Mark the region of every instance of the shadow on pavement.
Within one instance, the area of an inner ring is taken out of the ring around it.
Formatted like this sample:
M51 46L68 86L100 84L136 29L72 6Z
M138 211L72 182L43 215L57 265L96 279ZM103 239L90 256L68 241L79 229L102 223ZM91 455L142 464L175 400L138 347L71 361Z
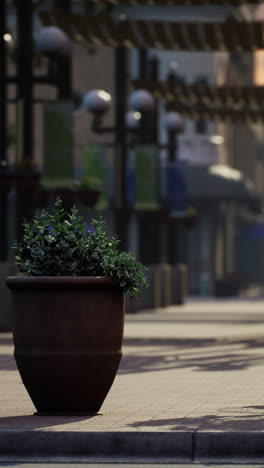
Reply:
M176 323L189 324L202 323L225 324L264 324L264 316L263 312L255 312L249 309L247 312L232 313L231 311L211 312L186 312L184 310L176 313L172 312L165 312L156 314L152 312L140 312L136 314L125 315L127 320L132 323Z
M125 346L136 346L135 351L130 351L130 353L124 353L119 371L120 374L160 371L165 370L185 368L193 368L194 371L206 372L211 371L232 371L246 369L252 366L259 365L264 363L264 337L253 339L244 339L240 340L238 337L231 339L200 339L196 338L190 339L161 339L157 338L153 339L128 338L124 340ZM259 348L259 352L252 353L252 350Z
M33 415L16 416L0 417L0 430L7 430L11 429L20 430L24 430L41 429L60 425L64 425L81 422L100 417L100 414L96 415L76 416L39 416L32 414Z
M146 346L171 347L190 348L197 347L202 348L210 346L225 346L229 345L234 346L240 345L244 348L253 348L264 347L264 336L259 336L255 338L244 338L237 336L239 337L211 338L207 338L203 337L199 338L191 337L193 338L168 338L160 337L150 338L124 337L124 345L129 346L143 347Z
M0 355L0 371L13 371L17 369L16 366L15 361L12 355Z
M264 409L263 409L252 414L252 409L257 407L245 407L245 415L234 415L234 408L230 408L230 417L228 414L224 415L217 415L211 414L199 417L189 417L165 419L156 419L144 421L139 421L128 425L135 429L149 428L154 427L164 430L177 431L175 430L186 431L200 429L200 430L231 431L263 431L264 423ZM251 414L246 414L247 409Z
M1 334L0 332L0 346L3 345L13 345L13 339L11 335L9 334Z

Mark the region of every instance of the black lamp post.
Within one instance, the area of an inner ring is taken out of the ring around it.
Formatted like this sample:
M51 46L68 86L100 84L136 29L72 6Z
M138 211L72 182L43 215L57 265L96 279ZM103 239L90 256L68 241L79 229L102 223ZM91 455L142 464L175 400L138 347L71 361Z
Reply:
M59 99L72 99L71 74L71 42L64 32L58 28L43 28L37 42L37 46L41 52L49 57L49 69L47 75L33 75L33 56L34 52L33 35L33 18L35 5L33 0L15 0L17 37L16 49L17 69L16 76L7 76L7 32L6 28L7 6L6 0L0 0L0 6L0 220L0 260L5 261L8 255L8 243L7 226L8 212L7 195L9 189L13 183L16 188L16 217L17 237L20 238L23 232L22 219L32 217L33 209L32 196L37 187L40 174L36 171L34 162L34 84L52 84L57 87ZM10 170L8 165L7 148L7 106L8 98L7 87L9 83L16 84L17 94L15 99L17 111L16 115L17 127L17 161L15 170ZM71 0L58 0L57 7L70 10Z
M7 72L6 57L6 43L5 39L6 27L6 0L1 0L0 5L0 177L6 171L7 165L7 147L6 149L7 141L7 108L6 101L7 97L6 86L6 76ZM0 261L6 260L7 254L7 227L6 223L7 215L7 194L6 190L0 190Z
M1 170L6 167L7 163L6 147L7 139L7 114L6 95L7 97L6 88L6 80L5 80L7 72L6 57L6 43L5 39L6 29L6 4L5 0L2 0L0 4L0 78L1 76L0 83L0 167Z
M58 91L58 99L63 100L71 99L72 93L71 65L72 43L68 36L59 28L55 26L50 26L42 29L36 37L36 45L39 51L49 59L48 68L48 72L46 76L42 78L42 82L50 83L56 86Z
M115 166L115 194L114 209L116 213L115 220L115 228L122 242L122 247L126 247L128 240L128 226L129 220L127 206L126 181L126 132L126 124L125 117L127 105L128 89L128 72L129 68L128 63L128 55L127 50L123 47L118 47L115 52L115 158L114 162Z
M129 102L131 111L127 111L127 100L124 96L125 85L120 87L120 80L117 80L118 73L122 68L120 62L120 70L117 66L116 73L116 82L115 123L113 127L102 127L103 116L109 109L111 102L111 96L103 90L91 90L84 98L84 107L93 114L92 130L99 134L110 133L115 136L115 194L113 206L115 217L115 229L121 241L121 247L127 247L128 239L128 230L130 213L130 209L127 198L127 149L128 143L127 138L129 134L139 133L140 129L141 114L152 110L154 104L154 100L149 92L143 89L135 91L131 94ZM120 61L124 59L120 51Z
M16 0L17 24L17 75L14 80L17 85L17 161L16 170L14 177L17 193L16 201L17 227L17 237L20 238L23 232L22 221L23 218L30 219L33 214L34 206L32 202L32 197L38 186L40 174L36 169L34 158L34 84L38 83L45 84L52 84L57 86L59 99L70 99L72 94L71 83L71 43L67 36L59 28L43 28L36 40L36 44L40 52L49 57L49 69L47 74L43 76L35 76L33 72L33 56L34 52L33 33L33 21L34 5L32 0L26 0L22 2L20 0ZM69 7L70 2L67 0L64 3L65 8Z
M163 121L163 125L167 131L168 137L168 143L167 147L168 151L168 162L177 161L178 141L178 135L183 131L184 127L184 123L182 118L179 113L173 112L169 112L164 115ZM177 227L172 224L168 227L167 233L168 257L168 263L172 265L176 264L179 260L178 243L178 231Z
M178 135L183 132L184 128L184 124L181 115L176 112L167 112L163 118L163 125L167 132L168 138L168 142L167 146L168 150L168 161L176 161L178 154L177 155L178 149Z
M33 60L33 9L32 0L23 0L23 2L16 0L17 22L17 101L18 111L17 115L19 120L18 125L19 126L18 133L21 134L21 138L18 157L20 161L27 162L29 165L33 163L33 142L34 138L33 133L33 86L32 66Z
M17 161L15 177L16 189L17 193L16 200L16 212L17 220L16 224L17 232L17 237L21 238L23 231L22 220L31 218L33 214L32 197L32 187L36 186L39 176L34 170L34 120L33 91L33 7L32 0L24 0L23 2L16 0L17 24L17 100Z

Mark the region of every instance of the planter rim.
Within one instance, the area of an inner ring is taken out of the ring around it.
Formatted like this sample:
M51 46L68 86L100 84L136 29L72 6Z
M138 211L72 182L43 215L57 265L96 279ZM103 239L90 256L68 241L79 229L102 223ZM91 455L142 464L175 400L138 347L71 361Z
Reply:
M9 289L28 288L40 287L41 288L52 288L56 289L61 288L65 288L65 289L78 287L85 288L90 287L103 286L120 289L119 286L115 285L111 279L106 277L96 276L29 276L25 276L22 275L18 276L11 276L7 277L5 281L7 286Z

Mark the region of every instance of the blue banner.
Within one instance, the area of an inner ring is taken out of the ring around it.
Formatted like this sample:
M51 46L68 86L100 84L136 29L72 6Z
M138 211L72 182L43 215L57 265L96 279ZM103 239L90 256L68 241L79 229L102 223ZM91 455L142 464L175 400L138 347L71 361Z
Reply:
M130 150L128 154L127 160L126 163L127 163L126 168L126 199L127 205L131 207L135 205L136 199L136 184L135 163L135 155L133 150Z
M168 209L177 215L181 216L185 214L187 207L188 202L187 185L185 178L184 171L184 165L176 161L171 162L167 162L165 169L165 203Z

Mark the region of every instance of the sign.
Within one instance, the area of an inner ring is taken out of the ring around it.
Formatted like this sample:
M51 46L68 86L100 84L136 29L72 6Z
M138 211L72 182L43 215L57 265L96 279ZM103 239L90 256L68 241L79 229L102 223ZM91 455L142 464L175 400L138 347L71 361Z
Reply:
M165 203L169 210L178 215L182 215L186 212L188 200L187 193L187 185L184 174L184 164L177 161L167 162L165 168Z
M43 153L43 177L51 179L66 179L70 180L74 179L74 145L73 122L73 103L66 101L55 102L43 104L43 132L44 136Z

